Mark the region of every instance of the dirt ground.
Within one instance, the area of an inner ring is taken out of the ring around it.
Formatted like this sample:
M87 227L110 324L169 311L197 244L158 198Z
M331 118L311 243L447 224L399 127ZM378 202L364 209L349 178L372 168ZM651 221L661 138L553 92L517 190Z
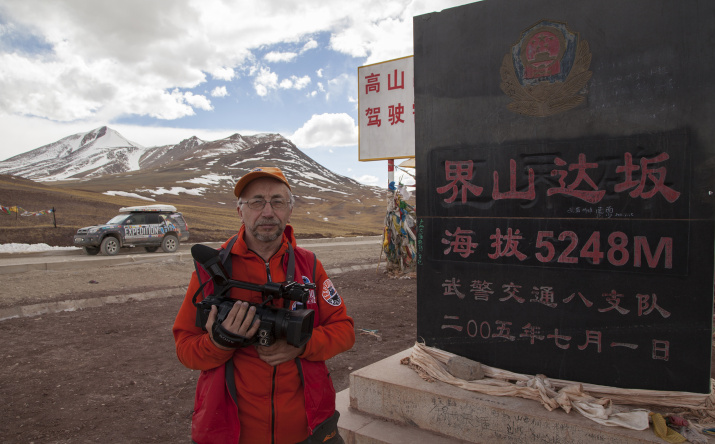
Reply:
M186 369L176 358L171 327L184 295L191 268L187 261L109 266L75 271L21 273L1 276L0 308L74 299L91 299L113 294L128 294L174 287L174 295L147 300L104 305L100 307L11 319L0 321L0 397L2 401L1 442L6 443L79 443L102 442L143 443L157 442L170 443L190 442L190 427L195 385L199 372ZM337 392L349 387L349 373L414 345L416 335L416 282L415 277L398 279L389 277L382 266L379 271L351 271L330 276L355 322L357 340L354 348L328 361Z

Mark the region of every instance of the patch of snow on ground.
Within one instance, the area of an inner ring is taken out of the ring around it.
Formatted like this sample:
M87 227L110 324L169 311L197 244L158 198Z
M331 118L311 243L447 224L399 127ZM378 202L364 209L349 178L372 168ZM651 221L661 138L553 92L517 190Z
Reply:
M235 164L230 165L231 167L236 166L243 164L247 162L254 161L263 161L266 159L261 157L257 157L255 158L250 158L242 159L238 162L234 163Z
M306 178L311 178L315 180L326 182L332 182L328 178L322 175L311 172L303 172L302 175Z
M54 250L76 250L80 248L75 247L53 247L43 243L39 244L22 244L12 243L10 244L0 244L0 253L17 253L36 252L40 252Z
M168 194L177 195L181 193L200 196L205 192L206 188L202 187L197 188L189 189L182 187L172 187L171 189L167 189L163 187L154 190L146 189L137 190L139 191L150 193L154 195L159 195Z
M205 185L216 185L223 181L229 181L234 182L233 176L225 176L213 174L209 174L189 180L181 181L179 182L184 183L191 183Z
M240 145L237 150L235 143L231 145L228 145L217 149L213 149L209 152L199 157L204 158L216 157L220 155L232 154L240 150Z
M136 149L132 150L130 149L127 154L128 162L128 166L131 171L135 171L140 170L140 159L146 152L146 150L140 149Z
M114 196L118 196L136 198L149 201L155 201L155 199L147 197L142 196L135 193L132 193L120 191L108 191L103 193L105 195Z

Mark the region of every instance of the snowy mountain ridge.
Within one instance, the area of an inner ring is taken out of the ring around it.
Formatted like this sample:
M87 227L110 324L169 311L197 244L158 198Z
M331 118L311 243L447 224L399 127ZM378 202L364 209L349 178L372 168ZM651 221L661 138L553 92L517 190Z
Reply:
M14 157L0 163L0 173L20 176L36 180L59 180L78 177L95 176L139 169L139 161L142 155L146 152L147 148L126 139L120 133L105 126L86 133L75 134Z
M236 180L253 168L271 165L281 168L293 187L301 196L323 199L328 198L327 191L335 200L351 196L379 196L379 188L362 185L352 179L336 174L313 160L280 134L262 134L247 136L236 134L216 141L205 141L193 136L174 145L146 147L130 141L111 128L101 127L86 133L75 134L4 161L0 162L0 174L6 174L42 182L57 181L70 183L79 181L106 194L123 195L151 201L159 196L184 195L207 198L211 195L231 195Z
M0 162L0 173L19 176L38 181L49 181L73 179L83 179L156 167L182 159L190 158L197 153L202 157L212 157L239 152L266 140L276 140L280 135L261 134L254 136L243 136L235 134L225 139L211 142L204 141L194 136L175 145L152 147L145 147L127 139L115 130L104 126L85 133L78 133Z

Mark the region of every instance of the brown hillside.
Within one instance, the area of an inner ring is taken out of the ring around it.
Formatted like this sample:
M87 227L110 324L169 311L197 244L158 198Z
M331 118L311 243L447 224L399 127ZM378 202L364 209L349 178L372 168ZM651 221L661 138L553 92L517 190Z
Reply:
M52 215L34 216L18 216L15 212L8 215L0 213L0 244L15 243L45 243L55 246L72 246L74 234L78 228L103 223L116 215L120 207L150 204L171 204L184 214L191 232L190 242L208 242L224 240L239 229L240 222L236 213L234 196L229 192L209 196L163 195L153 202L135 198L105 195L94 187L80 182L66 183L40 183L14 176L0 175L0 205L7 207L18 206L30 212L55 209L56 229ZM297 237L328 237L382 234L385 211L385 205L373 198L367 203L356 200L346 201L337 206L333 203L329 205L320 199L310 199L298 197L290 223L295 227ZM117 175L114 180L121 181L123 175Z

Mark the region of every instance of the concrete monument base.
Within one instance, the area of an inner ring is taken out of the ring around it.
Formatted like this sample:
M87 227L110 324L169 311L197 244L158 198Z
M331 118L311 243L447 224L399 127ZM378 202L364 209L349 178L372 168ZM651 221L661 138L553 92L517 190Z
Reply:
M496 397L474 393L440 382L427 383L407 366L400 364L401 359L410 355L411 350L406 350L355 372L350 375L350 388L338 393L338 409L341 415L339 423L340 432L347 444L378 444L426 443L445 444L468 443L556 443L585 444L609 442L627 444L665 442L649 430L637 431L619 427L602 426L573 411L568 414L561 410L549 412L539 402L511 397Z

